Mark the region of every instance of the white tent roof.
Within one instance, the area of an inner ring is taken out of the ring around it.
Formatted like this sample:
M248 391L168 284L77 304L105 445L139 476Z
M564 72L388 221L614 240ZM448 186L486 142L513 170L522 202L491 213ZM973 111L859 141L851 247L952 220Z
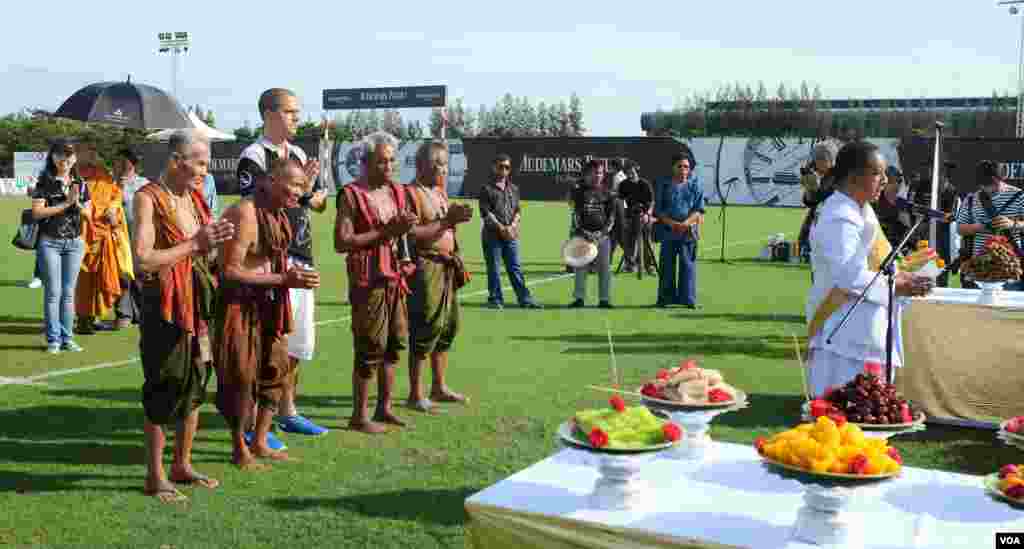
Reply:
M212 128L195 115L194 111L188 111L188 117L195 129L203 133L212 141L233 141L237 138L232 134L228 133ZM166 129L147 135L148 139L159 141L167 141L176 130L172 129Z

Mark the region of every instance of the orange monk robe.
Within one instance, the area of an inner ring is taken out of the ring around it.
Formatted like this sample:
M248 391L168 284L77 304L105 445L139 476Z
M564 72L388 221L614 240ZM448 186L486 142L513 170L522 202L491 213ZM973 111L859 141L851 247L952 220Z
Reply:
M85 251L76 289L76 314L81 317L102 318L113 308L122 292L121 285L122 274L129 279L133 278L133 268L131 260L130 244L123 206L123 191L104 169L91 168L79 171L87 184L90 196L91 208L88 215L82 214L82 235L85 245ZM117 221L115 225L111 225L107 217L109 211L114 211Z

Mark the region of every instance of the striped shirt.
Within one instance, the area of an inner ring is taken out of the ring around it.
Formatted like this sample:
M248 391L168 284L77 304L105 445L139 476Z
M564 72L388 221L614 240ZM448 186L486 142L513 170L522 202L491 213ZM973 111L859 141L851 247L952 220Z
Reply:
M992 202L994 213L1002 210L1000 215L1016 220L1024 220L1024 195L1019 196L1016 201L1010 202L1016 196L1018 191L1014 189L1012 190L1000 191L992 195ZM985 225L991 223L992 219L985 209L979 195L980 191L966 197L964 206L960 211L956 220L958 224L980 224ZM972 257L980 254L989 240L995 234L987 227L975 234ZM1021 241L1022 231L1014 228L1011 233L1017 242Z

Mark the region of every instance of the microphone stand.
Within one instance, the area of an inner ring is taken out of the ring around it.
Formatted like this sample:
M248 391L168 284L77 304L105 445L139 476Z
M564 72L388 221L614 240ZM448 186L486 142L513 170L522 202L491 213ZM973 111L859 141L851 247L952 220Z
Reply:
M832 332L826 340L826 344L830 344L837 333L845 326L852 314L865 299L868 292L882 274L888 275L888 293L889 301L887 315L886 346L886 382L891 385L894 381L892 365L892 360L894 349L894 321L895 299L895 272L894 265L899 252L916 232L919 227L927 217L921 216L906 234L898 246L893 247L891 251L882 263L879 270L843 317L840 323Z

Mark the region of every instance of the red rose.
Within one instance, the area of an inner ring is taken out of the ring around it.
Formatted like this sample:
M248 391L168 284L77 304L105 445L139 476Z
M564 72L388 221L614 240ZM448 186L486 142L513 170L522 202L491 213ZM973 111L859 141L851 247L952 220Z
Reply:
M896 447L890 447L887 452L888 456L901 465L903 464L903 460L900 453Z
M663 427L663 432L664 436L667 440L672 442L677 441L681 438L682 434L681 428L677 425L673 423L666 423Z
M725 391L721 389L715 389L709 390L708 395L709 401L713 403L722 402L727 402L733 399L730 394Z
M614 395L609 401L611 405L616 411L620 412L624 412L626 408L626 404L622 397L618 395Z
M659 394L658 388L652 383L647 383L641 388L641 393L645 396L653 398L658 398Z
M591 446L597 448L601 448L605 446L609 443L609 439L608 435L604 431L600 429L595 427L589 435L589 439Z
M811 416L815 418L829 414L830 403L824 400L820 399L816 399L811 402L810 408L810 412Z
M660 369L657 374L657 379L662 380L669 379L670 375L669 371L665 369Z
M691 369L699 367L698 366L696 361L692 359L684 360L679 362L679 370L686 370Z
M827 416L839 427L843 427L847 423L847 419L844 414L838 413L831 413Z
M882 364L877 362L871 361L866 361L864 364L864 368L865 372L876 376L876 377L882 378Z
M865 474L868 463L867 457L862 454L858 455L850 462L849 471L850 474L861 475Z

